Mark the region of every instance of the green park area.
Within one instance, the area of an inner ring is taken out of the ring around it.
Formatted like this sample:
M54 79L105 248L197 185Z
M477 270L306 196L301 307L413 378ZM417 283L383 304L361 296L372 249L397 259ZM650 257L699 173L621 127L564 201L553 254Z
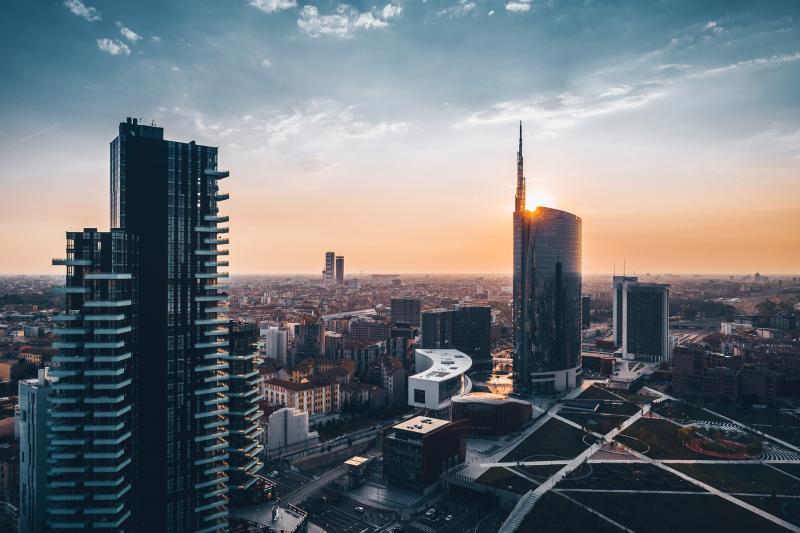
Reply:
M665 470L654 465L645 463L636 464L588 463L590 470L587 475L569 476L557 485L558 489L638 490L659 491L693 491L702 492L701 488Z
M722 491L730 493L752 493L788 495L800 495L800 481L768 466L756 464L671 464L670 467L685 473Z
M519 494L524 494L537 485L503 467L492 467L475 480L479 483Z
M568 492L570 496L607 517L634 531L646 531L650 533L672 533L686 531L700 531L734 533L771 533L785 530L771 522L722 498L708 493L687 494L591 492Z
M544 533L585 532L600 533L619 533L619 529L573 501L553 492L546 492L525 519L517 531Z
M678 432L679 426L667 420L650 418L641 418L620 434L635 439L640 443L633 442L628 438L617 436L615 440L655 459L701 459L705 457L690 450L684 446Z
M543 460L563 458L573 458L588 448L595 439L592 435L556 419L550 419L519 444L509 453L502 458L500 462L506 462L530 460Z

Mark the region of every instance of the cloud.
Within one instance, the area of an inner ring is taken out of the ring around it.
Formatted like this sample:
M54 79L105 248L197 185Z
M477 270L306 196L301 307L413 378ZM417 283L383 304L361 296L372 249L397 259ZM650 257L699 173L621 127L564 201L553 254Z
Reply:
M121 22L117 21L116 24L120 29L121 35L130 42L134 43L142 39L141 35L138 34L129 28L124 26Z
M263 12L268 13L291 9L297 7L297 3L296 0L249 0L248 4Z
M392 3L387 5L381 10L361 12L348 4L339 4L332 14L321 14L316 6L306 5L301 9L297 24L300 29L308 35L315 38L323 36L332 36L342 38L350 37L353 31L359 29L364 29L368 30L384 28L390 25L387 20L396 16L403 10L400 6Z
M718 21L712 20L709 20L704 27L705 31L718 34L724 31L723 27L719 25Z
M98 48L103 51L115 56L118 55L130 55L130 49L126 43L116 40L105 38L96 40Z
M42 135L46 133L59 127L65 123L63 122L59 122L41 130L32 133L25 136L21 138L16 142L19 144L24 143L35 137Z
M271 67L272 65L271 60L268 58L264 58L260 63L261 66L267 68Z
M451 18L463 16L474 10L476 6L475 2L468 0L458 0L457 3L447 8L443 9L438 12L438 16L446 16Z
M161 40L162 40L161 37L157 36L151 36L150 39L151 42L155 44L160 44Z
M536 137L543 138L557 136L559 131L576 125L588 119L643 107L666 94L661 82L649 81L636 85L622 85L610 87L594 95L579 96L568 92L563 92L551 97L537 97L526 100L501 102L493 105L488 109L473 113L456 126L460 127L501 123L521 120L534 123L540 129Z
M512 0L505 4L505 9L510 12L528 12L531 7L531 0Z
M81 17L91 22L102 20L101 14L96 8L86 5L80 0L66 0L62 3L75 15Z
M800 60L800 50L796 52L772 56L741 61L720 67L712 68L704 70L701 75L711 75L740 70L756 66L766 66L783 64Z

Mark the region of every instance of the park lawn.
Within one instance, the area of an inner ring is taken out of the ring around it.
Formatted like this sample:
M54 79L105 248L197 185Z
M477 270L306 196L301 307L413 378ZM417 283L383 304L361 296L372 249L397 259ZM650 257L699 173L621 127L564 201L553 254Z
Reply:
M711 414L699 407L681 402L666 401L653 406L653 411L662 416L673 420L679 422L683 423L696 420L717 421L723 421L720 417Z
M750 426L762 432L795 445L800 445L800 419L792 415L781 412L775 409L755 410L757 409L745 409L723 408L711 407L712 410L724 416L746 425Z
M704 492L701 488L677 476L654 465L645 463L635 464L589 463L592 472L590 476L571 480L569 476L558 484L557 489L605 489L667 491L681 491Z
M787 473L791 475L796 477L800 477L800 464L775 464L774 466Z
M784 532L783 528L749 511L710 493L697 493L697 495L648 493L644 494L601 492L585 493L569 492L570 496L630 529L650 533L671 533L687 531L701 531L735 533L761 533Z
M669 466L689 475L694 478L725 492L734 493L761 493L769 495L773 493L779 494L800 495L800 481L794 479L767 466L755 464L670 464Z
M604 435L625 421L628 417L624 415L608 415L604 416L591 413L562 412L559 415L576 423L591 431Z
M597 412L609 414L617 414L631 416L641 409L637 404L627 402L617 401L615 402L601 402Z
M517 475L503 467L492 467L476 479L477 482L486 485L520 494L525 494L537 485Z
M526 466L512 467L542 482L563 468L563 465L540 465L538 466Z
M619 529L579 505L560 495L549 491L542 496L532 510L525 518L518 530L522 532L551 533L578 532L607 533L619 533Z
M701 459L705 457L690 450L684 446L678 435L679 426L667 420L648 418L641 418L623 432L622 435L633 437L647 444L651 449L644 454L656 459ZM618 442L636 449L628 439L615 438Z
M799 526L800 526L800 500L793 498L770 497L772 496L758 497L747 496L745 497L738 496L736 497L767 512L777 517Z
M583 440L584 435L588 442L594 442L595 437L554 418L546 422L519 444L509 453L502 458L500 462L523 461L532 456L550 456L550 458L573 458L589 447ZM537 460L537 457L530 460Z
M583 400L589 399L604 400L621 400L618 396L602 388L595 385L591 385L579 395L578 395L576 399Z

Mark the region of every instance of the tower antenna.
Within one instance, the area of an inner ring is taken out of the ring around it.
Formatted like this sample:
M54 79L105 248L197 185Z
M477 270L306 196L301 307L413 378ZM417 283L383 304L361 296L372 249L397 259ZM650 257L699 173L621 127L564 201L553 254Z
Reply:
M515 212L520 212L525 209L526 201L526 189L524 173L524 164L522 152L522 121L520 121L519 128L519 145L517 155L517 182L515 200Z

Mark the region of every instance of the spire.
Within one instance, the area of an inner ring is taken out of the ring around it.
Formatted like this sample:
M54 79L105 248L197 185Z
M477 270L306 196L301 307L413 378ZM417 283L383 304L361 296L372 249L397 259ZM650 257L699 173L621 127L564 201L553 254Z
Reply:
M522 123L520 120L519 131L519 146L517 154L517 184L515 198L515 212L520 212L525 210L525 179L523 173L522 137Z

